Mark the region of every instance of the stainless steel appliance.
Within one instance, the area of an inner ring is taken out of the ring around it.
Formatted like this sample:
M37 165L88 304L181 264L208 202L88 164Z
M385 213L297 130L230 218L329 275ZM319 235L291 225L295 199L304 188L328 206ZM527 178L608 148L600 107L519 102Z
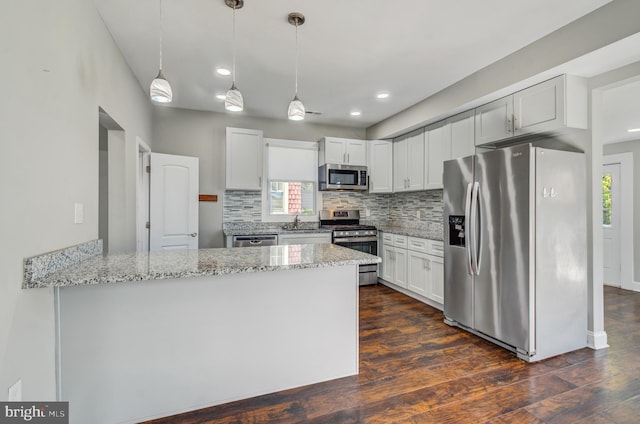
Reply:
M270 246L277 245L277 234L260 234L258 235L239 235L233 236L232 247L239 247L262 246Z
M322 228L332 229L332 243L338 245L357 250L377 256L377 230L374 226L368 225L360 225L360 216L358 210L320 210L320 223ZM359 265L359 285L377 284L377 264Z
M586 170L584 154L545 149L526 144L493 151L444 163L444 233L445 293L444 306L445 322L465 329L515 351L519 358L532 362L584 347L587 341L587 309Z
M318 173L319 191L340 190L345 190L362 191L367 190L368 183L366 166L360 166L333 164L325 164L319 167Z

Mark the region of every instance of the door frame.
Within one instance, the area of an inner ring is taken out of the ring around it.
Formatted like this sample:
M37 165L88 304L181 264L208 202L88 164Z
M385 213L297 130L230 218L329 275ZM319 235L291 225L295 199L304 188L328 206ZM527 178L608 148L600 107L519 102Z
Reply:
M146 167L150 164L150 159L151 149L140 137L136 137L136 149L137 153L136 168L136 250L139 252L148 252L150 243L149 236L149 230L146 225L150 218L149 216L150 212L149 208L150 196L150 180L149 175L146 171Z
M603 155L602 165L620 164L620 185L619 189L620 197L620 250L621 272L621 288L640 292L640 282L634 282L634 248L633 195L633 152L622 153L607 155Z

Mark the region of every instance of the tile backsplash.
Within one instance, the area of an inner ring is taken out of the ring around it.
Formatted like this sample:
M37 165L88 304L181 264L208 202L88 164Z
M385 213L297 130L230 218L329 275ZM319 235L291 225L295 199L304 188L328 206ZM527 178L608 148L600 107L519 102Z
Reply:
M442 225L443 219L443 210L442 189L416 192L387 194L374 194L355 192L322 192L322 209L357 209L361 211L363 221L376 222L388 222L400 225L416 227L432 224ZM261 205L262 197L261 192L225 191L223 199L223 224L261 223L262 209ZM420 211L420 218L416 217ZM365 216L368 210L369 216Z

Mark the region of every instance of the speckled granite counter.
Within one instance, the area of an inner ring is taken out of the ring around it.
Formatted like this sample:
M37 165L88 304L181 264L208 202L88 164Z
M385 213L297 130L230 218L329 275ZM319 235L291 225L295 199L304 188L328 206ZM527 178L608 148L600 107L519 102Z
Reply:
M378 263L380 258L357 251L329 244L308 244L283 246L204 249L121 254L96 255L80 261L75 264L36 278L25 278L23 288L33 288L55 286L67 286L178 278L261 272L294 269L316 268Z
M422 227L411 227L395 225L383 225L377 225L379 231L409 236L434 240L443 241L443 230L441 225L437 225Z

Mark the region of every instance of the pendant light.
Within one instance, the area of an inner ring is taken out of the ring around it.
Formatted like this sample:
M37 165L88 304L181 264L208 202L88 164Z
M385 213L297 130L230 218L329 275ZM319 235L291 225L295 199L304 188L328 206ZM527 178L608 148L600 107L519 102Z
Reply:
M172 90L170 84L164 77L162 70L162 47L163 25L163 15L162 0L160 0L160 32L159 43L160 47L159 60L159 72L155 79L152 82L150 86L150 97L152 101L160 103L170 103L172 100Z
M229 7L233 9L233 33L232 56L232 87L227 91L225 101L225 109L229 111L238 112L243 110L243 97L241 93L237 88L235 79L236 75L235 40L235 15L236 9L242 8L245 0L225 0L225 4Z
M289 105L288 112L288 119L296 121L305 119L305 108L303 103L299 99L297 94L298 90L298 26L304 24L305 18L303 14L295 12L288 14L288 22L296 27L296 47L295 70L295 93L293 98Z

